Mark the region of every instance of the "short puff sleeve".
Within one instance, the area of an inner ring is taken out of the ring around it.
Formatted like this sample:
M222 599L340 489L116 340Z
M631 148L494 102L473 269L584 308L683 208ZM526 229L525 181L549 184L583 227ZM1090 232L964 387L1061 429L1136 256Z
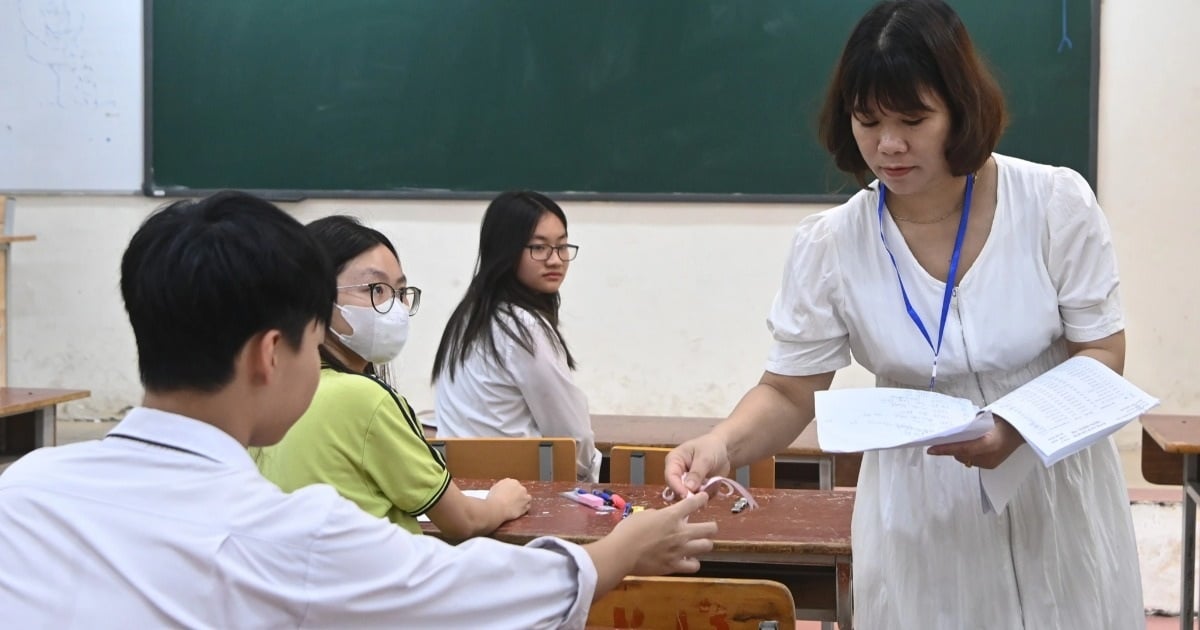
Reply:
M1088 342L1104 338L1124 329L1116 256L1108 224L1088 183L1075 170L1060 168L1054 171L1053 188L1046 212L1048 245L1046 262L1050 277L1057 293L1065 337L1071 342Z
M840 268L830 212L824 212L805 218L797 228L782 280L782 285L774 300L767 323L774 340L769 352L766 371L787 376L804 376L834 371L850 364L850 350L847 327L843 318L843 303Z

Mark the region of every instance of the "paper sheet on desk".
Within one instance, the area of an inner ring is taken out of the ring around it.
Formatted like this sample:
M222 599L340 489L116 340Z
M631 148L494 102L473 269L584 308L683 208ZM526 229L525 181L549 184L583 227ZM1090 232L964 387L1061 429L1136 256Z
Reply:
M490 490L463 490L462 493L467 496L482 499L487 499ZM430 522L429 516L422 514L417 517L417 522Z
M823 452L857 452L909 446L926 446L974 439L983 435L995 425L990 413L980 411L968 400L928 391L896 388L855 388L816 392L815 401L819 446Z

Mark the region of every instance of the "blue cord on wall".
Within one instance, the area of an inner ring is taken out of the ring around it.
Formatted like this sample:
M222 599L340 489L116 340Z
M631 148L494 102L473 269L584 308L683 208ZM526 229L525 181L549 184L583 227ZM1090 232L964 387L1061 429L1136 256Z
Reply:
M1067 33L1067 0L1062 0L1062 37L1057 49L1058 53L1062 53L1064 48L1073 49L1073 44Z

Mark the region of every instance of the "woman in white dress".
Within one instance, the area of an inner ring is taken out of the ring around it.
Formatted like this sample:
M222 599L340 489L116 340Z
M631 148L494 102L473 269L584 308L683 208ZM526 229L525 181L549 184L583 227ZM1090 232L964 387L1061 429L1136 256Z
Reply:
M835 70L821 117L821 139L840 167L865 186L845 204L802 220L767 324L775 338L762 379L713 432L677 447L667 459L667 482L679 493L696 488L703 479L768 455L795 438L814 417L814 392L829 388L835 371L855 359L875 375L878 386L928 388L986 405L1071 356L1088 355L1121 372L1126 351L1116 261L1106 221L1087 182L1072 170L1041 165L993 153L1005 123L1002 93L976 53L958 16L941 0L891 1L876 4L857 24ZM856 623L866 629L1121 629L1145 627L1140 579L1127 493L1115 446L1108 439L1030 474L1001 514L984 514L976 466L994 468L1024 443L1019 433L1000 417L991 433L975 440L931 448L898 449L865 453L859 479L852 531Z
M533 191L504 192L491 202L482 220L477 268L468 289L446 325L434 362L435 412L440 437L572 437L577 443L576 477L583 481L598 481L601 457L595 446L586 396L573 382L574 359L559 329L559 289L579 248L568 242L566 215L552 199Z

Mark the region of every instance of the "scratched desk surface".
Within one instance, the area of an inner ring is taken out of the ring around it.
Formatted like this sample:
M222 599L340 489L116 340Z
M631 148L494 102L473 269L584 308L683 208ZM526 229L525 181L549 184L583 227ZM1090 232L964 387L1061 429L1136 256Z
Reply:
M760 508L735 514L730 511L735 497L713 497L707 506L691 518L692 522L717 521L719 530L714 539L714 556L726 553L781 556L848 556L850 552L850 525L855 493L848 491L791 490L758 490L753 493ZM608 534L622 520L618 514L603 514L562 497L561 493L579 487L590 489L602 486L561 482L524 482L532 497L532 504L527 514L500 527L491 537L510 543L523 544L540 536L550 535L579 543L591 542ZM607 484L603 488L614 491L635 504L655 509L669 505L661 496L662 487ZM456 480L463 489L485 489L491 485L490 481ZM426 533L436 533L437 529L430 523L423 523Z

